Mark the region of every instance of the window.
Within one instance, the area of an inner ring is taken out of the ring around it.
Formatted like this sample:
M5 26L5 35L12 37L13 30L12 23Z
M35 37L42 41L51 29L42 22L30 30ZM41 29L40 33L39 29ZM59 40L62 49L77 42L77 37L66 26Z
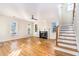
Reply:
M52 32L55 32L56 30L56 22L53 22L52 25Z
M16 34L16 22L12 22L11 25L11 34L14 35Z
M73 10L73 3L69 3L68 5L67 3L67 11L69 11Z

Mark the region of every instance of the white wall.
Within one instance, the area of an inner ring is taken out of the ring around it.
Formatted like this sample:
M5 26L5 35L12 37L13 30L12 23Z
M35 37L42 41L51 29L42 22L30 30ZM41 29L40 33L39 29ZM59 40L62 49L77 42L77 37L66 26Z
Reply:
M1 16L0 17L0 29L1 27L0 32L1 32L0 35L0 41L3 41L15 39L22 38L30 36L34 35L33 36L39 37L39 31L42 30L40 31L44 30L48 31L48 35L50 39L55 39L55 33L52 33L52 22L57 21L58 23L59 18L58 5L60 4L54 3L56 4L52 3L43 3L39 4L41 3L35 4L29 4L31 3L27 4L19 4L15 3L17 4L0 4L0 8L1 6L0 11L0 15L3 15ZM14 36L11 36L10 31L10 23L15 20L17 23L17 34L14 38ZM34 32L36 31L31 29L31 33L29 36L27 31L28 29L27 30L28 27L33 28L34 30L34 24L37 24L38 26L38 32ZM31 16L34 15L35 15L35 18L39 19L36 21L32 21ZM30 23L30 25L28 26L28 23ZM16 18L13 18L14 17Z
M43 20L41 21L37 21L33 24L35 25L36 23L38 27L38 31L36 33L35 31L35 27L33 28L34 30L33 31L33 35L37 37L39 37L39 31L48 31L48 38L51 39L56 39L56 32L52 32L52 27L53 29L52 24L54 22L56 22L58 26L58 22L55 20L51 21L53 22L47 20Z
M62 5L61 3L61 18L60 22L63 24L72 24L73 14L73 10L68 10L68 4L67 3L63 3Z
M4 41L16 39L25 38L30 36L32 36L28 34L28 24L32 24L32 23L28 21L22 20L16 18L12 18L4 16L0 16L0 41ZM18 33L14 36L12 35L10 31L11 31L11 27L10 29L11 25L11 21L12 22L15 21L17 26L16 27L16 33ZM31 33L32 33L32 32L31 31Z
M22 38L32 36L33 32L32 34L32 29L31 30L30 34L28 34L28 28L32 28L32 27L32 22L31 17L34 13L35 16L36 14L37 7L36 9L37 5L37 4L30 3L32 4L28 3L24 4L25 3L12 3L14 4L10 3L5 4L7 3L2 3L4 4L0 4L0 8L1 6L0 11L0 41L5 41L9 40ZM16 21L17 23L17 35L16 36L12 36L10 32L10 24L12 21ZM31 25L28 25L29 24Z
M48 31L48 38L51 39L55 39L56 37L56 33L53 33L52 30L52 23L55 22L58 24L59 20L59 11L58 6L59 4L46 3L44 4L41 3L40 5L39 3L38 10L37 9L39 17L37 21L36 21L33 23L38 25L38 32L35 32L34 30L34 36L35 36L39 37L39 31Z

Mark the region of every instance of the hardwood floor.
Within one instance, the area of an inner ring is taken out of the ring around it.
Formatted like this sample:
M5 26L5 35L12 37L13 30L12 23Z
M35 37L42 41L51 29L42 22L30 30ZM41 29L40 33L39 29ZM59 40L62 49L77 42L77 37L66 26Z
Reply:
M55 54L54 45L55 47L55 40L51 40L47 39L49 40L38 38L33 37L29 38L25 39L27 38L23 39L19 39L19 40L8 41L3 43L1 47L0 45L0 56L54 56Z

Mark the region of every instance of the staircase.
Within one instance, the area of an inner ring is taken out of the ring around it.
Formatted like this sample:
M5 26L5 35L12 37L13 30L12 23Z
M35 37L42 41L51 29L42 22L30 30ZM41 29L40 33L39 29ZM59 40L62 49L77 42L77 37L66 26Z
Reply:
M57 56L76 56L78 54L76 42L76 35L73 28L73 25L65 25L61 26L58 39L57 42L58 44L55 48L55 52Z

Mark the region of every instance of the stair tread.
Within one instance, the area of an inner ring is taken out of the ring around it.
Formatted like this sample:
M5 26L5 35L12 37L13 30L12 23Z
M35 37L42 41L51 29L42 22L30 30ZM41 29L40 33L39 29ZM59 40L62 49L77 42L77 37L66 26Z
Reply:
M66 42L58 41L58 43L67 44L65 45L70 45L77 46L76 43L72 43Z
M65 28L69 29L72 28L70 29L74 28L71 26L69 27L65 26L67 27L63 26L60 28Z
M69 39L59 38L59 40L65 40L72 41L76 41L76 39Z
M62 31L75 31L73 30L66 30L62 29L64 30L59 30Z
M66 30L62 31L60 29L60 32L75 32L73 31L64 31Z
M59 36L59 38L63 39L61 38L68 39L77 39L75 37L71 37L65 36Z
M55 50L55 55L58 56L74 56L74 55L67 53L57 50Z
M67 32L61 31L58 33L70 34L76 34L73 32Z
M62 33L65 34L63 33L71 34L75 34L75 32L71 31L72 32L65 31L61 31L58 33Z
M70 35L77 36L74 34L66 34L63 33L59 35Z
M61 34L58 36L75 36L77 35L71 34Z
M72 45L62 44L64 43L58 43L59 46L67 47L68 48L77 49L77 47Z
M72 55L77 55L78 52L73 51L61 48L57 47L55 47L55 50L61 51Z
M77 52L79 51L76 49L69 48L64 46L60 46L58 45L57 47L69 50Z
M76 35L69 35L65 34L61 34L58 36L70 37L76 37Z
M76 44L76 41L72 41L64 40L59 39L61 40L58 40L58 42L62 42L71 43Z
M63 27L74 27L72 26L60 26Z

